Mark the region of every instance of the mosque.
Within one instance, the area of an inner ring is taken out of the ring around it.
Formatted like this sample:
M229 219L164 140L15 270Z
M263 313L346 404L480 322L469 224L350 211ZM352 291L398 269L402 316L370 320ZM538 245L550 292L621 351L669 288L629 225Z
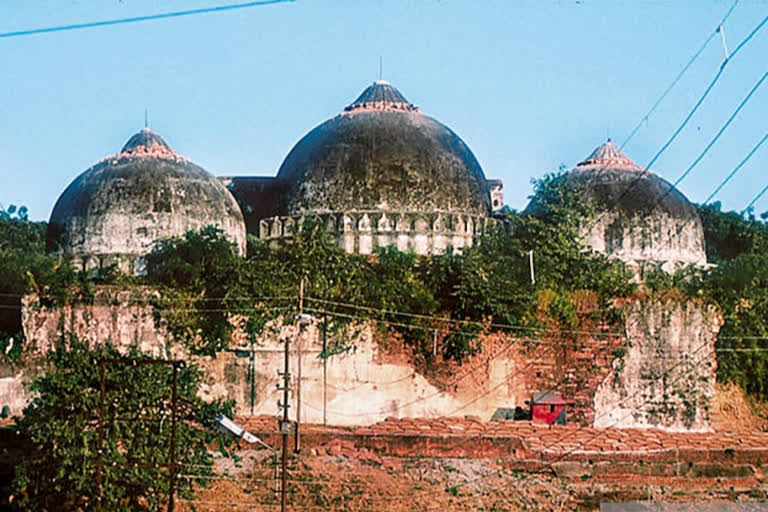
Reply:
M131 137L119 153L103 159L74 179L57 200L49 222L48 249L68 254L80 268L99 269L116 263L124 272L143 273L143 259L156 240L183 235L186 231L210 225L218 226L244 255L246 233L268 242L291 237L294 227L308 217L319 218L339 244L349 253L370 254L377 248L389 246L423 255L467 248L495 222L493 215L503 207L503 186L501 180L487 178L469 147L449 128L420 111L389 83L377 80L334 117L314 128L291 149L274 177L233 176L217 178L177 153L158 135L147 128ZM653 261L669 269L685 264L705 264L703 228L695 208L677 189L653 172L645 172L609 140L566 175L566 182L595 207L594 217L582 227L581 237L588 246L638 267ZM535 196L525 211L533 215L544 215Z

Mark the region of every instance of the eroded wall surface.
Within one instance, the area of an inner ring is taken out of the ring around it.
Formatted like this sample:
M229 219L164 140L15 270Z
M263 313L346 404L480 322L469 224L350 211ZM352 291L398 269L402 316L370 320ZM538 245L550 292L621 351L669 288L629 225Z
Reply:
M299 407L302 421L340 425L362 425L374 423L389 417L432 417L473 415L489 421L496 409L513 407L527 400L526 372L518 372L525 363L525 358L520 357L514 340L508 340L509 346L503 356L494 358L478 358L450 377L438 381L417 373L404 354L385 354L378 345L371 329L364 329L355 341L355 349L326 358L321 358L322 342L317 329L310 328L302 332L298 339L292 335L290 347L291 401L290 417L295 418ZM198 362L208 370L202 393L206 398L235 398L242 414L278 414L277 401L282 399L282 392L276 388L283 380L276 374L284 366L284 343L273 338L260 344L253 353L221 354L215 358L199 358ZM299 404L298 389L299 359L301 366L301 395ZM254 352L256 372L249 371ZM251 409L251 389L253 389L253 409ZM301 343L301 358L297 347Z
M597 388L595 396L595 427L654 427L669 430L709 430L708 404L714 393L716 364L715 342L722 320L715 308L693 301L682 302L678 300L655 300L647 302L632 302L625 304L626 318L625 323L626 343L613 364L613 372Z
M157 327L155 313L149 301L158 294L149 288L136 288L129 290L107 287L97 287L93 299L86 302L74 302L59 306L52 306L42 303L37 296L31 295L24 298L22 306L22 325L27 342L33 344L39 353L45 354L52 350L58 342L67 342L72 336L95 345L110 342L120 349L127 349L132 346L137 346L141 351L161 357L167 357L171 349L169 338L163 330Z
M23 323L27 339L32 340L41 355L51 350L56 342L73 335L97 344L110 340L126 352L133 345L161 357L191 357L204 371L203 398L235 398L238 414L277 414L284 361L284 339L290 340L291 418L300 410L301 421L342 425L366 425L391 417L415 417L476 416L487 422L500 409L528 408L531 392L552 391L565 393L569 400L568 421L586 425L626 427L656 427L669 430L708 429L707 403L714 390L715 373L714 342L721 319L714 309L696 302L675 300L633 300L621 305L625 314L624 333L523 338L504 334L487 334L481 336L482 352L461 365L448 362L428 374L416 371L407 347L382 338L381 332L370 327L358 328L349 339L349 350L322 358L322 334L316 325L299 331L293 326L279 326L269 335L250 345L235 333L229 350L214 357L186 356L182 345L170 342L147 299L153 291L129 292L101 289L93 303L54 308L44 307L32 296L24 301ZM434 349L439 353L441 338ZM301 382L297 381L301 363Z

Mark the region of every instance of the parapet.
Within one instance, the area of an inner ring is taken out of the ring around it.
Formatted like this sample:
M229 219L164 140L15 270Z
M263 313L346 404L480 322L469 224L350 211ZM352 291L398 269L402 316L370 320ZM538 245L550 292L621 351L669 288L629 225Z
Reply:
M351 211L322 213L311 216L321 221L328 232L337 239L339 246L349 253L358 254L372 254L376 248L392 246L403 252L412 252L419 255L442 254L450 247L456 252L473 245L475 237L490 229L497 221L486 216L444 212L390 212L353 210ZM260 221L258 238L268 242L292 237L296 230L307 217L303 216L273 217Z

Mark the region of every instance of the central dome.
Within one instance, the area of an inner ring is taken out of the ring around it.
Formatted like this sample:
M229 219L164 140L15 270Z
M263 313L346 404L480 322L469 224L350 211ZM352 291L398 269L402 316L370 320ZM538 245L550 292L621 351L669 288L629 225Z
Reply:
M489 216L491 210L487 183L481 167L467 145L449 128L422 113L393 86L383 81L376 81L340 114L316 127L298 142L287 156L278 173L278 179L287 185L281 209L284 215L297 215L355 210L370 210L384 212L450 212Z

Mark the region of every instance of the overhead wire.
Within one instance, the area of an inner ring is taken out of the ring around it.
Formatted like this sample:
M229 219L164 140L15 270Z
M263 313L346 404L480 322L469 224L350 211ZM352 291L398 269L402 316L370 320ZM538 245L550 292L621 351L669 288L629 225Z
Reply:
M702 94L677 128L673 133L638 174L629 184L619 196L613 201L614 205L619 204L626 196L649 172L650 168L669 147L688 124L693 116L698 110L719 80L727 66L763 27L768 21L768 16L766 16L755 27L737 46L731 54L724 59L717 72ZM601 219L605 214L604 212L597 215L587 226L586 231L591 230Z
M707 197L703 203L705 205L711 201L722 189L741 169L745 165L768 138L768 131L762 138L751 150L737 166L727 175L725 179L721 181L712 193ZM749 203L748 208L752 206L753 203Z
M350 303L310 297L305 297L306 301L319 303L378 313L384 315L400 316L418 319L428 320L435 323L442 324L450 324L471 325L486 328L493 328L506 329L515 331L549 333L580 335L589 335L615 337L622 335L610 332L596 331L564 330L549 328L541 328L521 325L476 321L433 316L372 307ZM426 328L424 326L416 324L400 324L406 326L422 328ZM467 334L471 333L463 332Z
M743 108L763 83L768 75L766 71L753 87L720 129L694 161L668 189L658 200L659 203L686 178L715 144ZM734 170L733 175L737 171L741 164Z
M754 205L768 190L768 185L766 185L748 204L740 213L741 217L742 216L750 210Z
M233 4L168 12L156 14L80 23L62 25L32 29L12 31L0 33L0 39L77 30L99 27L144 22L172 18L214 13L263 6L292 2L296 0L259 0Z
M650 117L687 71L698 58L716 35L721 31L723 26L730 16L739 2L739 0L735 0L721 20L717 27L711 32L699 48L681 70L648 111L636 125L620 146L623 149L639 130L643 123L648 121Z

